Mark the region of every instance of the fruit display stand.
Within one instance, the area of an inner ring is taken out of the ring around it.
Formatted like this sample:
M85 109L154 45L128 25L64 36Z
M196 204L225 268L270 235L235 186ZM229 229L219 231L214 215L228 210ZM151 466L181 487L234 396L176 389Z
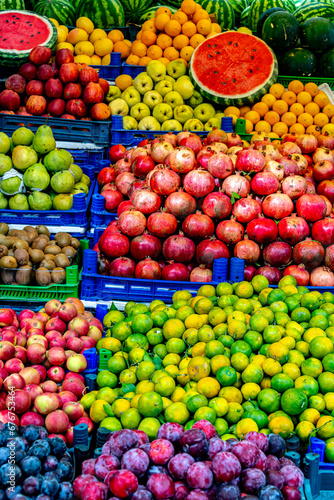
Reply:
M305 456L303 469L305 476L305 480L302 489L302 500L333 500L334 498L333 486L334 476L334 472L330 470L319 470L319 455L313 453L309 453Z
M319 466L321 470L332 471L334 471L334 463L331 463L325 462L325 451L326 445L325 441L322 440L315 437L311 437L310 442L308 447L308 451L314 454L320 455L319 456Z
M290 82L297 80L303 83L304 85L308 83L314 83L319 86L323 84L327 84L330 88L332 90L334 90L334 78L327 78L315 76L310 77L298 76L299 77L289 76L279 75L277 81L277 83L279 83L283 85L283 86L287 88Z

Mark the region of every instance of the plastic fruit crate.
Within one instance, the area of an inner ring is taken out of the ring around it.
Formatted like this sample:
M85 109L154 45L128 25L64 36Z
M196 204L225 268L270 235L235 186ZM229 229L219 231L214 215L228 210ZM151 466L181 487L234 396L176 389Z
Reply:
M96 182L92 198L91 213L91 219L90 224L91 228L105 227L112 221L118 218L116 212L108 212L105 208L105 199L99 192L99 186L96 180ZM110 163L108 161L108 166Z
M334 471L334 463L325 462L325 451L326 445L325 441L319 439L315 437L311 437L310 442L308 447L308 451L314 454L318 454L319 456L319 466L321 470Z
M235 131L241 138L242 139L247 141L250 142L252 137L252 134L247 134L245 128L246 121L242 118L238 118L236 123L235 130ZM281 138L277 138L273 139L273 138L270 140L282 140Z
M105 152L105 148L101 148L97 149L66 149L73 157L74 163L82 167L90 168L90 166L94 166L94 172L100 170L95 167L99 166L100 162L104 160Z
M290 76L286 76L280 75L278 78L277 83L279 83L283 85L283 86L287 88L290 82L297 80L303 83L304 85L311 82L314 83L319 86L322 84L328 84L332 91L333 89L334 91L334 78L314 77L316 76L306 77Z
M303 469L305 477L304 485L301 490L302 496L302 500L334 500L334 471L328 470L319 470L319 454L307 453L304 460Z
M83 374L84 376L97 373L99 357L96 348L89 348L91 349L86 349L83 351L83 355L84 355L87 361L87 367L84 371Z

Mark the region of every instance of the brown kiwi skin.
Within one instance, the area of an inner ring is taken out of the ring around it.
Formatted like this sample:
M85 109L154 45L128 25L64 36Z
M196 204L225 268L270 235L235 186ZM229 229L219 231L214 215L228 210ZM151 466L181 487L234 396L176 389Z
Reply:
M80 245L80 241L76 238L72 238L71 241L70 245L77 250L79 249Z
M23 249L16 249L14 253L14 257L16 260L18 265L20 266L24 266L28 264L29 260L29 255L27 251Z
M77 251L71 246L67 246L62 248L62 252L70 259L72 259L75 255Z
M53 260L54 262L55 258L55 255L49 253L45 253L45 259L49 260Z
M51 281L51 275L48 269L42 267L36 270L35 276L36 282L41 286L46 286L50 285Z
M72 238L70 234L64 232L60 232L55 235L55 240L60 247L62 248L70 245L71 243Z
M53 283L61 284L66 282L66 272L63 268L59 267L56 267L51 273L51 278Z
M21 266L17 272L15 278L16 278L16 282L20 285L28 285L33 281L34 273L31 267L27 265L23 266Z
M48 244L48 241L50 241L45 239L47 238L40 236L38 236L33 242L31 246L32 249L38 249L44 251L44 250Z
M51 234L49 230L46 226L42 225L40 225L36 227L36 231L37 231L39 235L43 234L48 236L50 239Z
M5 285L6 284L9 285L15 283L16 271L17 270L9 269L1 269L0 272L1 279Z
M22 229L27 232L31 231L38 232L35 230L37 229L33 227L28 225L29 226L26 226Z
M31 249L30 247L29 252L29 256L31 261L35 264L37 264L42 261L45 257L44 253L42 250L36 249Z
M3 257L8 255L8 248L4 245L0 245L0 260Z
M40 267L44 267L51 271L55 268L56 268L56 265L54 261L52 260L45 259L40 263Z
M31 238L30 237L26 231L22 230L11 229L8 233L8 236L13 237L17 237L29 243Z
M46 254L50 253L51 254L56 255L60 253L61 253L61 249L58 245L54 244L48 244L44 250Z
M23 249L27 251L29 250L29 243L23 240L18 240L13 244L13 246L12 248L15 253L15 250L19 249Z
M9 228L8 224L4 223L0 223L0 234L6 235L8 233L9 229Z
M55 263L57 267L67 268L70 264L70 261L66 255L62 253L59 254L55 256Z
M1 268L10 269L14 269L18 267L18 265L16 260L14 257L7 255L9 256L5 256L0 259L0 266Z

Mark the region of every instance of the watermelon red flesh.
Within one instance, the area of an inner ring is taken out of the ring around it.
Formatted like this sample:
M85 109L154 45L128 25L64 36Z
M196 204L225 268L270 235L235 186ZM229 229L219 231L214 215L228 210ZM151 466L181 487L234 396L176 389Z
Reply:
M194 51L190 64L190 74L197 89L206 97L212 101L228 105L241 105L257 101L277 79L277 62L274 54L264 42L255 36L244 33L232 31L221 33L202 42Z

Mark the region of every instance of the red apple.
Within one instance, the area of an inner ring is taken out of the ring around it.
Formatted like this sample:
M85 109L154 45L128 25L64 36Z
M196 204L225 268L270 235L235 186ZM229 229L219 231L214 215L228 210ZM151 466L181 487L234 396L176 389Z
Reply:
M104 94L108 94L109 90L109 82L107 80L99 78L99 81L98 82L102 88L104 92Z
M88 428L88 433L91 433L94 429L94 424L92 420L90 418L86 417L82 417L78 419L75 424L78 425L83 423L87 424Z
M26 92L27 96L36 95L43 95L44 87L44 83L38 80L32 80L30 81L29 81L26 87Z
M39 321L45 325L48 321L50 319L48 315L44 312L39 311L39 312L35 314L34 319L38 321Z
M37 69L35 65L29 62L27 63L25 63L20 67L19 72L25 79L29 81L34 79L36 77Z
M0 376L4 381L9 375L9 374L5 368L0 368Z
M90 325L89 331L87 335L87 336L95 339L96 341L97 342L102 339L102 332L96 326L92 325L91 327Z
M20 423L19 418L15 413L6 409L7 410L4 410L0 411L0 422L4 423L2 424L10 423L15 424L18 428Z
M3 329L2 334L2 340L5 341L11 342L14 346L16 343L16 333L10 330L5 331L5 329Z
M68 391L62 391L58 393L58 395L61 401L62 407L65 403L70 402L76 402L77 400L77 398L72 392Z
M9 342L5 341L1 341L0 344L0 359L4 361L6 361L14 357L15 355L15 349L14 345Z
M67 330L63 336L63 337L66 341L70 338L77 338L79 337L78 333L73 330Z
M33 343L27 347L27 357L31 364L40 364L45 360L46 354L46 348L42 345L38 343Z
M65 303L69 303L73 304L76 308L78 312L78 313L82 314L86 311L85 310L84 306L81 300L77 298L71 297L70 297L65 300Z
M63 391L69 391L73 393L79 400L85 394L86 390L85 384L82 381L75 378L69 378L64 380L63 385L62 384Z
M36 397L34 405L35 409L36 407L37 412L43 415L46 415L59 408L59 403L58 399L56 395L52 393L45 393Z
M48 342L46 338L44 336L40 335L32 335L34 336L30 336L27 340L27 348L32 345L35 344L39 344L46 348L48 347Z
M51 363L49 362L48 358L46 358L43 363L43 365L47 370L52 367Z
M76 83L70 82L65 85L63 96L65 100L76 99L80 98L82 93L82 88L80 83Z
M70 378L79 380L84 383L85 381L84 376L78 373L67 372L65 376L65 380L69 379Z
M22 389L27 392L28 392L31 398L31 400L33 403L37 396L38 396L44 393L43 392L42 388L39 385L35 384L28 384Z
M10 309L1 308L0 311L0 327L10 326L12 324L15 317L12 310Z
M35 316L35 312L31 310L27 309L25 309L21 311L18 317L18 321L20 322L25 319L30 319L34 317ZM29 64L31 63L27 63L25 64Z
M79 402L68 402L63 405L63 409L64 411L72 422L76 422L78 419L82 417L84 412L84 408L83 405Z
M4 389L9 392L11 390L17 390L22 389L24 388L26 384L24 379L19 373L15 373L10 375L5 379L4 384Z
M32 114L33 115L42 115L45 113L47 106L47 102L45 98L43 96L39 95L30 95L26 103L26 106L27 112Z
M49 348L56 347L60 347L65 348L66 346L66 340L61 337L56 337L58 338L53 338L53 339L49 341Z
M35 368L31 367L27 367L22 369L19 373L24 379L26 384L38 384L41 382L41 378L40 374Z
M98 72L91 67L88 66L81 69L79 76L79 81L84 85L86 85L91 82L98 83L99 79L99 76Z
M47 356L50 363L55 366L61 366L66 360L65 350L63 348L59 347L52 347L48 352Z
M55 312L61 307L61 303L60 301L56 299L52 299L46 303L44 308L47 315L50 316Z
M61 98L63 94L63 87L62 83L59 79L49 78L45 84L44 90L46 94L49 98Z
M87 367L87 361L84 355L82 354L75 354L73 355L72 355L67 359L66 364L67 369L71 371L71 372L80 373L84 371Z
M78 78L79 74L79 71L75 63L65 63L60 66L59 72L59 76L62 82L65 83L72 82L76 82Z
M59 318L65 322L68 323L78 315L77 309L76 308L73 304L69 303L65 303L58 309Z
M59 118L66 119L71 119L76 120L75 116L68 114L64 113L66 114L64 114Z
M82 118L86 116L87 114L87 109L85 103L82 99L70 99L66 104L66 112L69 113L73 115L77 118Z
M66 329L66 325L61 319L57 317L53 317L53 318L49 320L45 326L45 332L52 331L50 330L55 330L62 334L65 333Z
M47 373L49 379L57 383L59 383L63 381L65 374L65 373L64 369L59 366L54 366L50 368Z
M49 64L43 64L38 68L37 73L37 79L42 81L46 81L53 78L54 76L54 72L51 65Z
M74 435L74 428L73 426L69 427L65 435L69 447L73 447Z
M62 410L56 410L48 414L45 420L45 426L48 431L48 432L57 433L62 433L66 432L69 426L69 418L66 413Z
M82 350L84 346L82 340L78 338L74 337L67 339L67 347L72 350L78 353Z
M66 350L65 352L66 356L66 361L71 355L75 354L75 351L70 350Z
M49 380L47 380L40 384L39 384L40 386L43 390L43 392L48 393L57 393L58 391L58 386L55 381Z
M68 445L68 443L65 436L61 434L57 434L51 433L48 437L49 439L53 439L53 438L57 437L63 440L66 445ZM62 48L61 50L63 50Z
M21 418L21 419L20 423L21 427L28 425L32 425L43 426L44 428L44 418L39 414L34 411L32 411L24 414Z
M49 330L45 335L45 337L48 341L49 342L54 339L59 338L63 338L61 333L59 331L53 330Z
M91 109L90 113L93 120L102 121L107 120L111 117L111 112L109 106L102 102L99 103L95 104L94 104Z
M11 90L3 90L0 94L0 108L3 110L14 111L18 109L20 105L20 99L19 95L15 92Z
M30 329L34 328L37 328L43 331L44 331L44 323L34 318L33 318L29 320L28 320L24 326L24 327L27 333Z
M16 390L13 392L11 392L7 395L6 402L7 409L17 414L21 414L27 412L30 407L31 401L30 395L26 392L22 390Z
M6 361L4 367L8 372L9 374L18 373L24 368L24 364L23 363L20 359L16 358L12 358L12 359Z
M29 61L36 65L40 65L48 63L51 58L52 54L50 48L45 46L35 46L29 53Z
M104 93L102 88L98 83L90 82L89 82L84 89L83 98L86 104L89 104L102 103L104 99Z
M26 349L23 347L19 345L16 345L15 348L15 357L19 359L24 363L26 362L27 358L26 353Z
M74 56L72 52L68 49L66 48L64 48L57 51L55 60L58 67L66 63L73 63L74 61Z
M23 331L19 331L18 333L17 331L16 342L17 346L25 347L26 343L26 336L24 332Z
M42 382L46 379L47 371L45 367L41 365L34 365L31 367L35 369L39 372L40 376L40 381Z
M38 328L31 328L28 330L26 330L26 339L30 338L32 336L43 336L44 338L44 331L42 329Z
M11 90L19 94L23 94L25 92L26 82L23 76L19 74L13 74L6 80L5 85L6 89Z
M79 338L83 343L83 349L88 349L93 348L96 346L97 342L93 337L83 336Z
M85 336L88 334L89 330L89 324L87 320L79 317L77 317L70 321L70 322L68 326L69 329L76 331L79 335L80 336Z
M47 107L47 112L52 116L56 117L60 117L64 113L65 109L65 101L61 99L55 99L50 102L49 103Z

